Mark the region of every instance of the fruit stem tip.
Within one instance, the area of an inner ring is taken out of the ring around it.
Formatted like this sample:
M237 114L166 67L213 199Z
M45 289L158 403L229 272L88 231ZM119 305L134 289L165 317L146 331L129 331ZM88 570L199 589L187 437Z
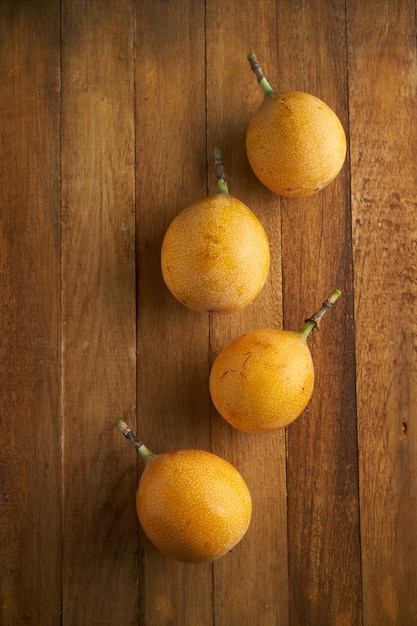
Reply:
M341 290L336 288L332 293L330 297L329 297L327 301L331 304L329 305L333 305L336 301L341 295L342 294Z
M222 153L220 148L215 148L213 152L214 152L214 162L216 170L217 180L218 185L217 194L228 194L228 186L227 181L224 174L224 163Z
M141 456L145 462L150 459L154 455L138 438L126 423L122 419L118 419L115 424L123 436L128 440Z
M304 325L299 332L303 336L305 340L313 329L317 328L319 329L321 320L325 313L334 305L337 300L341 295L341 290L336 288L329 297L322 304L319 310L306 320Z
M274 91L266 77L264 75L261 67L258 61L255 53L251 52L246 56L249 62L252 70L257 78L259 84L263 91L265 98L275 92Z

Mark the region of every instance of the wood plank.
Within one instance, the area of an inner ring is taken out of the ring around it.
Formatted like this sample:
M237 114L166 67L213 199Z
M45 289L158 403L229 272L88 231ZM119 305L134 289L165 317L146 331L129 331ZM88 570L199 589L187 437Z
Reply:
M417 395L416 354L417 346L416 323L416 301L417 233L415 216L417 206L415 157L417 146L417 69L415 15L416 6L414 1L372 3L366 4L350 0L347 4L349 21L349 64L351 139L351 171L354 257L358 419L360 463L360 488L364 623L369 624L415 624L417 612L417 439L413 421Z
M58 624L60 618L61 486L60 482L59 313L60 248L59 225L59 73L60 61L59 38L59 2L39 1L36 6L28 3L2 2L0 8L0 37L2 52L0 59L0 421L1 434L0 483L0 623L5 626L20 624Z
M290 588L290 622L297 624L361 624L361 592L355 390L355 369L351 235L348 172L347 161L344 169L333 183L316 195L297 200L283 199L282 216L284 308L284 326L295 331L316 310L336 286L342 290L343 296L322 322L322 331L313 333L309 341L316 372L316 382L312 400L304 414L288 428L288 520ZM336 112L348 132L345 3L314 1L307 3L294 3L287 0L278 5L278 68L265 67L264 71L280 90L298 90L310 92L327 102Z
M252 173L247 160L245 146L246 129L251 117L263 99L263 95L247 60L247 55L253 48L261 57L271 53L275 46L275 2L265 2L246 6L244 11L234 3L225 4L216 0L207 2L207 98L209 181L212 193L216 186L211 153L216 145L222 148L230 193L249 206L261 221L268 235L271 248L271 264L269 277L261 293L254 303L233 314L212 314L210 329L211 361L233 339L247 331L263 327L280 328L282 323L281 278L281 223L280 200L262 186ZM224 421L213 408L212 425L212 443L214 451L225 457L237 467L245 478L251 491L253 502L253 518L245 538L230 554L214 564L214 607L215 623L219 625L240 624L284 625L288 623L288 573L287 552L285 431L262 436L251 435L237 431ZM276 60L273 54L271 64Z
M136 389L135 275L133 14L130 0L93 3L79 1L62 2L62 196L63 426L64 440L63 474L64 490L63 515L63 615L66 624L122 624L137 624L137 521L134 502L136 483L136 459L113 425L119 416L131 423L135 421Z
M209 332L208 315L190 311L174 299L163 282L160 266L160 250L164 234L173 218L185 207L206 195L206 109L205 94L204 1L186 0L180 3L136 3L136 149L138 157L137 171L138 355L138 395L139 429L142 438L155 452L164 452L188 447L210 449L210 404L208 390L209 352ZM212 564L189 565L173 561L158 553L140 531L140 622L148 626L178 623L210 625L212 621Z

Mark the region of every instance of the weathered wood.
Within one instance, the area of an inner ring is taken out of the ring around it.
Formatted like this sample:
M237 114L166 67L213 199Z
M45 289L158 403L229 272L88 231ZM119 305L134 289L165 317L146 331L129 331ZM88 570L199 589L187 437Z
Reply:
M343 296L323 321L321 333L315 331L309 340L316 371L316 379L313 397L304 414L288 428L288 524L290 591L290 623L295 624L327 625L361 623L361 589L355 396L355 368L350 211L349 200L349 160L333 183L316 195L300 200L282 200L282 214L284 325L294 331L316 310L336 286L342 290ZM345 27L345 2L323 2L319 1L306 3L281 2L278 14L278 67L273 77L268 67L264 68L277 89L306 91L322 99L335 110L348 134L347 87Z
M209 369L209 334L208 315L194 312L186 308L173 297L163 282L160 265L160 253L163 236L173 218L188 205L206 195L206 130L204 30L204 1L187 0L180 3L138 3L136 9L136 150L138 159L136 173L137 199L138 336L138 430L151 449L159 453L184 448L200 448L210 450L210 406L207 382ZM172 561L159 554L140 530L140 622L147 625L180 624L203 624L209 626L212 622L212 568L211 564L191 565Z
M269 238L271 250L271 264L269 277L260 295L252 304L238 312L226 315L216 314L211 315L210 338L212 360L230 341L247 331L264 327L280 328L282 323L281 280L281 228L280 199L264 188L250 170L245 151L246 130L251 116L262 101L263 95L247 59L248 53L254 49L260 55L269 55L274 48L276 7L274 2L248 5L244 11L236 12L217 0L211 0L207 5L207 102L209 178L211 190L215 190L215 179L211 161L213 148L218 145L222 148L230 193L249 206L261 221ZM214 607L215 623L224 626L249 623L249 619L263 625L279 624L283 626L288 623L288 571L287 556L285 431L265 436L257 436L238 432L223 420L213 408L212 439L214 451L225 457L239 469L247 480L253 499L253 518L246 537L230 554L214 564ZM273 54L271 63L276 62Z
M416 401L416 233L417 65L414 2L320 0L244 3L233 0L134 1L26 0L0 3L0 624L84 625L317 625L412 626L417 614L417 455L413 411ZM138 525L134 498L142 463L114 427L115 419L123 417L155 452L191 447L210 449L232 462L244 475L253 495L253 520L245 539L230 553L213 564L187 565L168 560L153 548ZM215 190L212 154L214 146L222 148L230 192L248 205L263 223L271 243L271 275L256 302L239 312L225 315L193 313L177 302L165 287L160 268L160 248L166 228L181 208ZM297 329L336 286L344 293L309 340L316 368L316 387L308 410L285 431L266 436L246 435L231 428L211 406L208 385L210 366L218 352L235 336L260 326ZM328 188L305 200L281 199L266 190L252 174L245 153L245 129L263 96L245 56L253 49L274 88L306 90L322 98L337 112L348 134L348 158L342 172Z
M137 616L137 543L135 539L137 524L134 501L136 459L114 426L116 418L134 419L136 399L135 269L133 12L130 0L103 3L67 2L62 5L62 327L63 465L63 616L66 624L135 624Z
M351 169L357 369L357 380L363 597L364 624L415 624L417 613L417 443L414 410L417 398L416 274L417 262L416 194L417 104L417 64L414 2L367 4L349 0L348 4L351 143Z
M59 99L59 2L39 1L36 7L29 3L2 2L0 8L0 381L0 621L2 625L31 624L55 625L59 623L61 592L60 415L59 378L59 282L60 278L59 137L60 106Z

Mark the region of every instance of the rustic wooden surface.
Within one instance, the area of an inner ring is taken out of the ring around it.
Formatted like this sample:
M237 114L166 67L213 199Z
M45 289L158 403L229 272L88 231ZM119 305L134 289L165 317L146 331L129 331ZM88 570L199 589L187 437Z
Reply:
M415 0L330 0L245 2L212 0L2 0L0 8L0 621L3 626L134 626L247 626L409 626L417 624L417 320L417 77ZM232 461L248 481L254 500L254 518L245 539L228 555L210 565L186 565L167 560L149 544L137 523L133 497L142 466L113 425L120 416L130 423L152 449L160 452L188 446L209 449ZM180 209L215 189L211 150L218 145L223 149L230 192L250 206L265 226L271 243L271 272L263 292L252 306L231 315L196 314L179 305L164 287L159 265L160 244L167 226ZM337 285L344 294L310 341L317 377L314 395L306 412L285 431L266 436L245 435L230 428L212 408L208 391L209 364L229 339L255 327L298 328ZM348 160L336 181L317 195L301 200L281 199L267 191L252 175L244 151L245 128L263 97L245 57L254 49L272 85L279 90L295 89L313 92L336 110L348 135Z

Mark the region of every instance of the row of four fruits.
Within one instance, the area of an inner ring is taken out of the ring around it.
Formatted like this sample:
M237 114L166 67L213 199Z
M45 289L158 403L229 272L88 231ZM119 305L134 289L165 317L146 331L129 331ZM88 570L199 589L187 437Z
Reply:
M124 421L118 420L117 427L135 447L145 462L136 497L137 514L145 534L160 551L174 559L189 562L211 561L230 551L246 534L252 515L252 501L248 487L239 472L227 461L207 451L190 449L155 455L134 434ZM224 174L221 151L215 149L218 184L217 194L190 205L173 220L165 235L161 252L162 273L167 286L174 296L187 307L199 311L234 311L250 303L259 295L268 274L270 257L269 242L260 222L248 207L229 194ZM238 338L220 352L211 369L209 383L211 397L218 412L237 429L252 433L268 432L287 425L302 413L312 395L314 383L314 368L306 338L341 294L337 288L298 332L270 329L253 331ZM254 172L269 189L281 195L293 197L305 196L320 190L337 176L345 160L346 140L342 125L336 115L325 103L311 95L299 92L276 94L264 76L254 53L247 57L266 97L249 125L247 136L247 155Z

